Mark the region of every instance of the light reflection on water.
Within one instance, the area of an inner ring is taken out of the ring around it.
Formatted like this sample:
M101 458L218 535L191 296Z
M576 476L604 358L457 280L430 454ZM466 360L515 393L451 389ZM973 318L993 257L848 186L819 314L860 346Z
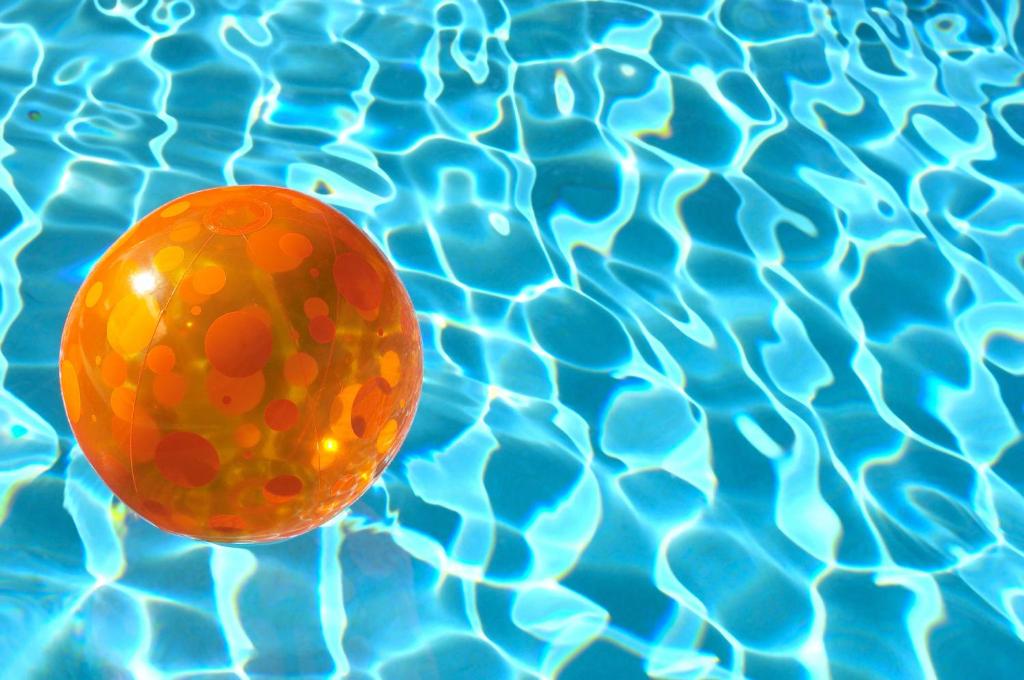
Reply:
M15 678L238 677L527 678L1011 677L1024 663L1024 345L1024 93L1021 80L1024 19L1017 4L651 0L644 2L228 2L94 2L27 2L0 6L0 508L0 676ZM61 324L76 288L104 247L145 212L179 194L224 183L282 184L322 196L361 223L396 263L418 309L427 354L424 399L406 448L382 479L340 522L303 538L260 548L214 547L166 535L124 511L71 442L58 397L55 365Z

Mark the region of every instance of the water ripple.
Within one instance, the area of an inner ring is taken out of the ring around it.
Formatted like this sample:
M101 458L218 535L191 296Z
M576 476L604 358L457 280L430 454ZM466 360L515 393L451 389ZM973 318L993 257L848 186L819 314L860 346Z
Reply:
M34 2L0 8L0 559L0 677L464 678L1011 677L1024 663L1024 202L1023 18L1018 4L725 0L363 2L93 0L77 4ZM426 372L422 406L404 451L373 489L334 525L283 544L248 548L214 547L163 534L126 511L98 478L70 437L56 387L59 332L72 296L97 257L131 222L176 194L225 183L279 183L319 196L352 216L393 259L415 302L424 336Z

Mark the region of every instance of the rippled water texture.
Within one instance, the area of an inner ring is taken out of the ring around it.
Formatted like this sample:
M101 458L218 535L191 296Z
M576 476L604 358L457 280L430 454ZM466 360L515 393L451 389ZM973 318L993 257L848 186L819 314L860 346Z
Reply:
M1024 193L1024 18L1013 0L891 3L675 0L623 2L198 2L29 1L0 3L0 506L0 675L6 678L513 678L1015 678L1024 664ZM164 535L117 504L71 440L58 395L56 362L60 330L74 291L105 246L148 210L182 193L231 182L280 184L318 195L353 217L393 259L415 302L424 334L426 390L408 445L379 483L337 523L300 539L253 549L218 547Z

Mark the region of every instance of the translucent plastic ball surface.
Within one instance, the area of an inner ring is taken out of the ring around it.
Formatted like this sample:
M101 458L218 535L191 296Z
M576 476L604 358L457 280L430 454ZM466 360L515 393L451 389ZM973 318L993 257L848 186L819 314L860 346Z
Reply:
M422 386L422 346L413 307L393 268L369 239L343 215L311 197L279 187L247 186L212 189L184 196L157 209L124 234L95 265L72 304L61 343L60 378L66 411L81 448L105 482L131 509L167 531L216 542L262 542L298 535L324 523L360 496L392 460L411 425Z

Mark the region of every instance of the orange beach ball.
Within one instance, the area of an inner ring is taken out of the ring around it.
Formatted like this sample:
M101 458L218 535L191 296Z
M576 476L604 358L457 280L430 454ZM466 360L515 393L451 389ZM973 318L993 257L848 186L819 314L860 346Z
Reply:
M59 372L65 409L82 450L112 491L141 516L166 531L215 542L265 542L290 537L320 526L358 498L393 460L414 418L422 383L422 345L413 306L393 267L368 238L341 213L307 195L274 186L238 186L205 190L178 198L148 215L116 241L92 269L72 303L62 338Z

